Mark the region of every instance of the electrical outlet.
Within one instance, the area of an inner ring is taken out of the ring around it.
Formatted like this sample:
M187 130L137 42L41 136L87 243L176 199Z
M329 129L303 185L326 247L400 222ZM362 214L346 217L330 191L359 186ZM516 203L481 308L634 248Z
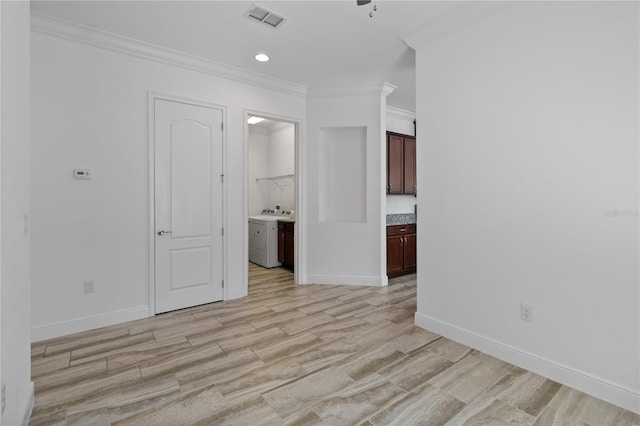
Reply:
M88 281L84 281L84 293L86 294L91 293L95 293L95 282L92 280Z
M3 384L1 388L1 413L3 414L5 410L6 403L5 396L6 394L5 389L5 385Z
M533 308L531 305L521 304L521 320L531 322L533 322Z

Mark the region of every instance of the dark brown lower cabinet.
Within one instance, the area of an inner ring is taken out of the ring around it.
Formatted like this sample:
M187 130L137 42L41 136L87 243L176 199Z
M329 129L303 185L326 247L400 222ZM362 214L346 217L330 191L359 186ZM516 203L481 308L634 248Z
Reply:
M294 268L294 227L294 222L288 222L278 221L278 262L282 263L283 266L292 269Z
M416 272L416 224L398 225L387 226L387 274L389 278Z

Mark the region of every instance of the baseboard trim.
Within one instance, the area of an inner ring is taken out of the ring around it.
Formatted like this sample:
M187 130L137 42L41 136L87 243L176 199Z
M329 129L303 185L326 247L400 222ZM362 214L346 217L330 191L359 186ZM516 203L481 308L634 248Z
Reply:
M149 311L149 306L145 305L127 309L75 319L76 320L65 321L32 327L31 337L33 342L49 339L79 332L135 320L149 317L151 315Z
M420 327L500 359L548 378L555 381L636 413L640 414L640 392L611 382L593 375L516 348L467 330L416 312L415 317L415 324Z
M34 383L29 381L29 389L27 397L23 406L21 420L21 426L28 426L30 419L34 406L35 401L34 390Z
M366 286L374 286L381 287L387 285L386 277L372 276L351 276L329 275L309 275L308 273L306 283L313 284L324 284L343 285Z

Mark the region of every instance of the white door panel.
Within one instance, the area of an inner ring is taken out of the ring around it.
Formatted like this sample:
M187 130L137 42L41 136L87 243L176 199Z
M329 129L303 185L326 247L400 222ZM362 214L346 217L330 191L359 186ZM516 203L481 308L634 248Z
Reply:
M155 217L156 313L222 300L222 184L220 178L222 171L222 111L217 109L171 101L156 99L154 104L155 108Z
M199 247L197 248L175 249L169 251L170 259L171 281L171 290L177 290L200 286L206 286L210 284L212 280L211 272L212 270L211 263L211 247Z
M211 150L212 128L197 122L189 121L182 121L175 123L171 123L171 183L172 187L170 192L174 198L171 202L172 211L171 217L172 238L187 237L209 237L211 233L211 211L212 179Z

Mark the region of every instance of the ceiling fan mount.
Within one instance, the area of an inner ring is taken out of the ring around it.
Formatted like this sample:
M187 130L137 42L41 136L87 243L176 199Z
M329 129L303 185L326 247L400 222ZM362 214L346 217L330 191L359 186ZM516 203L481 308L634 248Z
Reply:
M377 10L378 10L378 8L376 4L373 4L369 13L369 17L372 18ZM372 0L355 0L357 1L357 5L360 6L366 5L371 3Z

